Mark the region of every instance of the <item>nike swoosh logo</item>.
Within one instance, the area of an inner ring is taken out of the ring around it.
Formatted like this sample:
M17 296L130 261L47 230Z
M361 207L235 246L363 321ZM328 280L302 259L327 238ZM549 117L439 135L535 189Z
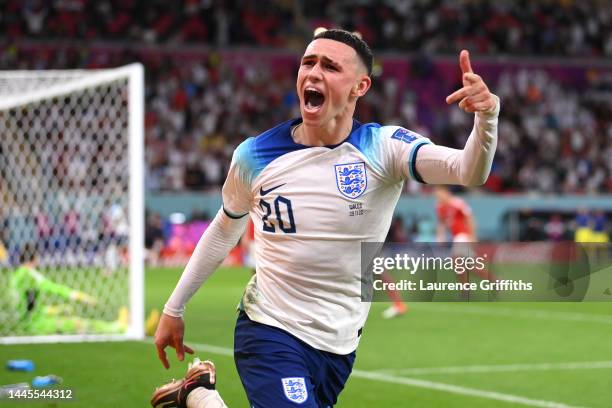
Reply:
M282 183L284 184L278 185L267 190L264 190L263 187L260 187L260 195L263 196L264 196L273 191L285 185L287 183Z

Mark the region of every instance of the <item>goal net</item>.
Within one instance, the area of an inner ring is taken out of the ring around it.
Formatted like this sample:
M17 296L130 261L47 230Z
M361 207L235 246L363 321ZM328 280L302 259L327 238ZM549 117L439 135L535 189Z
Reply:
M143 102L143 67L138 63L119 68L93 70L0 71L0 288L0 343L17 343L127 339L144 337L143 261L144 201Z

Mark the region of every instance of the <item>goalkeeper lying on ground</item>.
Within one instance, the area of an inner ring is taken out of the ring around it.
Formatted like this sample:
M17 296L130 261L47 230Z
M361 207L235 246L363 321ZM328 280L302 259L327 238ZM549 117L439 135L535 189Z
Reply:
M118 319L114 321L107 321L83 318L75 315L71 303L78 302L93 305L97 303L96 298L88 294L53 281L47 278L37 270L38 260L35 248L28 243L21 252L19 268L12 273L9 280L9 291L15 313L19 317L15 328L19 332L34 335L65 334L113 334L122 333L127 329L128 319L128 311L125 306L120 309ZM69 302L52 304L46 302L62 299Z

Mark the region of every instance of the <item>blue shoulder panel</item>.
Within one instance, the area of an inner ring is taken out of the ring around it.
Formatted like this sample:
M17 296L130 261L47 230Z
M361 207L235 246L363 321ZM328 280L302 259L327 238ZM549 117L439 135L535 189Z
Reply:
M350 135L346 142L351 144L366 156L371 165L378 167L380 167L380 141L379 136L381 125L376 123L368 123L362 125L354 126Z
M234 159L239 177L245 185L250 185L252 180L254 177L253 175L257 167L257 164L254 153L254 138L250 137L241 143L236 149L234 153Z
M262 170L272 161L285 154L308 147L294 142L291 136L291 127L299 123L300 121L293 119L280 124L273 128L266 131L258 136L249 138L239 145L235 153L235 159L239 164L241 175L248 184L261 173Z
M306 149L312 147L295 143L291 135L291 127L300 123L301 119L293 119L280 124L255 137L249 138L239 145L235 153L235 160L239 163L240 177L248 184L261 173L261 171L273 161L283 155L299 150ZM378 136L380 129L380 125L375 123L364 124L354 121L351 132L347 139L337 145L325 146L332 149L346 143L350 143L365 155L372 164L378 163Z
M294 142L291 133L291 127L298 124L300 120L289 120L261 134L254 139L254 150L257 163L257 167L254 178L269 164L280 156L302 149L308 148L308 146L301 145Z

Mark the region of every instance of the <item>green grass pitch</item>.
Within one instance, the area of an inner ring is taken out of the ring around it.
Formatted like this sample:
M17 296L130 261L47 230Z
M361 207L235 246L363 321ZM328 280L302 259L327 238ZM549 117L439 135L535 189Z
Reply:
M501 407L524 406L559 407L612 407L612 340L612 303L500 303L494 304L412 303L408 315L389 321L382 320L379 315L388 304L376 303L372 308L357 355L355 370L339 400L337 407ZM0 362L15 358L27 358L36 361L35 373L13 373L0 368L0 384L28 381L35 375L55 374L64 378L63 388L73 389L75 400L68 402L0 402L0 406L33 407L146 407L154 387L184 374L186 366L171 355L171 370L164 370L158 360L151 340L144 342L96 343L0 346ZM218 388L229 407L248 407L231 355L235 309L249 275L245 269L221 268L204 286L189 304L186 314L186 344L194 345L200 358L212 359L218 367ZM146 310L162 306L181 274L178 269L149 269L146 275Z

